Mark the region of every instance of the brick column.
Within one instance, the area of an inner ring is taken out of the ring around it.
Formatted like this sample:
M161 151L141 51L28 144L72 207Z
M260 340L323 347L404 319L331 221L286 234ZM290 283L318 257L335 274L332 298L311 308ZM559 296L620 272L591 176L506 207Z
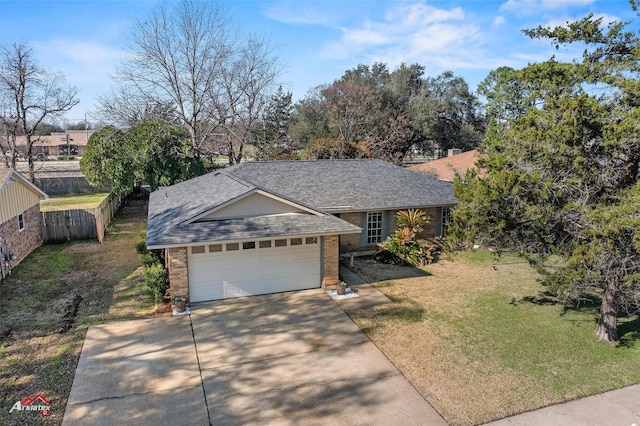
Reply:
M166 263L168 271L170 286L171 297L181 296L186 298L189 303L189 289L188 276L187 253L187 247L178 247L176 248L170 248L166 250Z
M323 279L322 286L324 287L338 284L339 278L339 235L323 236Z

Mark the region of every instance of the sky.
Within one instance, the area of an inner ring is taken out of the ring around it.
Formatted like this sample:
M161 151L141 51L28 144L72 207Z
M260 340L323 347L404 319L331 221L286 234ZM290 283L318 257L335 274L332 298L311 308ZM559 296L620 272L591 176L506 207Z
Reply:
M564 24L592 13L606 23L618 20L633 21L632 27L638 29L640 19L632 10L627 0L468 0L464 1L374 0L331 1L317 0L282 1L266 0L222 0L241 32L268 35L283 70L279 80L285 90L292 92L295 101L304 98L309 89L321 84L329 84L359 64L387 63L390 71L402 63L424 65L428 77L449 70L465 79L473 91L492 69L507 65L516 69L549 59L553 55L562 60L570 60L580 55L582 47L562 47L557 50L547 41L530 39L522 33L523 29ZM124 48L129 40L135 19L143 19L164 0L97 1L93 0L62 1L0 0L0 44L6 47L17 41L26 41L34 50L36 60L40 66L64 73L67 83L79 88L80 103L66 114L66 121L73 123L83 120L86 114L91 120L100 120L94 113L97 97L110 91L114 84L110 77L125 54Z

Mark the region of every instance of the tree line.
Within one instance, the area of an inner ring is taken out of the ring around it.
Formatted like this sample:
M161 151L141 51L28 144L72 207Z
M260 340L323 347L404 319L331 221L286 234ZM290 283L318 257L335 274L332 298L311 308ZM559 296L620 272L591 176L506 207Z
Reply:
M486 123L481 104L464 79L448 71L436 77L426 77L424 65L403 65L390 72L386 64L360 65L348 71L337 81L314 88L299 102L292 104L292 94L283 90L278 81L282 67L268 37L240 32L222 3L184 1L158 6L149 16L135 20L126 56L113 75L115 89L99 97L94 115L124 131L148 122L185 128L189 141L189 150L175 149L176 158L195 158L207 165L220 155L225 155L229 166L244 161L251 146L250 158L265 160L289 158L338 158L375 157L398 163L410 152L438 155L453 147L471 149L481 141ZM21 42L2 49L3 102L2 117L7 148L11 149L16 136L27 136L27 158L32 159L32 136L46 129L45 118L55 119L76 105L78 89L67 85L60 76L38 67L31 48ZM44 111L38 117L13 105L18 97L19 102L42 106ZM54 106L42 104L47 97L46 89L61 95ZM42 81L24 79L27 74L42 75ZM25 66L12 64L17 60L28 60Z

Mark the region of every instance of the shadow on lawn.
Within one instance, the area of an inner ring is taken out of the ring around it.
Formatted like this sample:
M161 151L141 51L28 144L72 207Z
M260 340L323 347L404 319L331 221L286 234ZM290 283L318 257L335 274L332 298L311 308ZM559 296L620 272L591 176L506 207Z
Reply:
M516 305L519 303L529 303L546 306L551 305L557 305L561 303L556 296L552 293L548 291L544 291L535 296L525 296L518 302L515 301L515 297L510 304Z
M526 296L516 302L515 297L510 303L515 306L521 303L530 303L543 306L550 306L557 305L562 306L561 317L570 311L579 312L592 312L594 316L593 323L597 323L599 314L598 313L602 298L595 294L583 295L579 301L571 305L563 304L559 298L549 291L543 291L535 296ZM628 347L634 347L640 343L640 316L636 314L635 318L622 315L618 316L618 334L620 338L619 346Z
M510 304L515 305L521 303L530 303L542 306L552 306L557 305L562 306L562 315L569 311L581 311L597 309L601 303L601 297L594 294L586 294L582 296L572 304L565 303L555 294L549 291L542 291L535 296L526 296L516 302L515 297Z
M620 346L629 348L634 347L640 343L640 316L636 315L635 319L624 322L618 325L618 333L620 337Z
M368 282L377 282L389 280L410 278L425 277L432 276L429 272L414 266L409 266L397 265L379 262L370 255L365 257L360 257L355 259L352 267L347 261L343 261L344 265L363 278Z

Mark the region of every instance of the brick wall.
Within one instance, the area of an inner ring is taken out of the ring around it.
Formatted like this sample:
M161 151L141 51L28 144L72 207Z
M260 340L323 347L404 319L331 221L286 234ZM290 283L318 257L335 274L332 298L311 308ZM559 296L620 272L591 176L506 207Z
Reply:
M166 249L165 258L169 276L170 286L170 293L172 298L179 296L185 297L189 303L188 265L187 264L187 247L179 247Z
M25 259L28 254L42 244L42 231L43 223L39 203L23 212L24 224L25 230L19 231L19 224L17 216L1 224L0 225L0 235L5 241L4 249L12 251L14 259L11 263L12 268L16 266Z
M424 227L423 232L418 235L418 239L431 239L435 237L436 233L437 223L440 219L437 214L438 212L437 208L426 208L422 209L429 218L429 222Z
M341 235L339 245L340 249L340 253L348 253L358 251L376 250L378 245L360 246L361 234L349 234L347 235ZM422 209L431 221L425 225L422 233L418 237L422 239L430 239L436 236L436 226L439 219L436 208L427 208ZM350 213L341 213L340 218L350 223L360 227L362 226L361 219L361 212ZM399 210L393 210L388 213L389 221L389 231L391 235L396 229L396 214Z
M322 284L324 287L338 284L339 278L339 235L323 236L323 280Z
M340 253L348 253L352 251L356 251L360 249L360 244L361 234L347 234L343 235L340 235ZM358 213L341 213L340 218L345 221L355 225L361 228L361 213L357 212Z

